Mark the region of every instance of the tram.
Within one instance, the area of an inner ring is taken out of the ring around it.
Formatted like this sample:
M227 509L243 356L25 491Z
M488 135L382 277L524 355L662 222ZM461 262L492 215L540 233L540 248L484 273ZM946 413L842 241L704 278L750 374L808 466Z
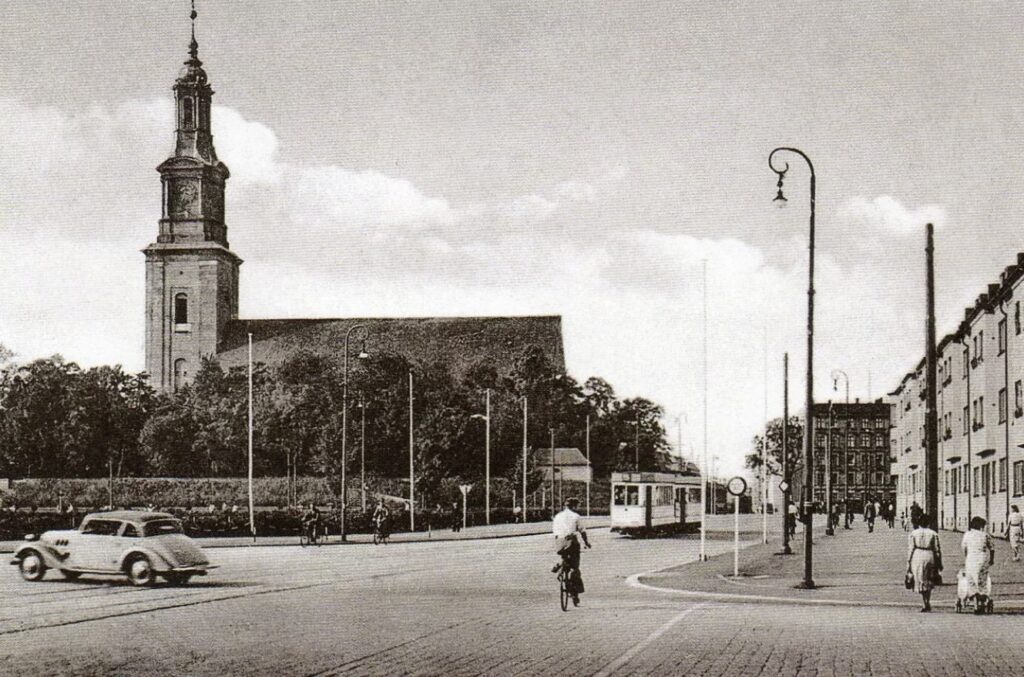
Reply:
M641 536L675 532L699 528L701 521L701 476L694 472L660 471L656 472L612 472L611 477L611 531L633 536Z

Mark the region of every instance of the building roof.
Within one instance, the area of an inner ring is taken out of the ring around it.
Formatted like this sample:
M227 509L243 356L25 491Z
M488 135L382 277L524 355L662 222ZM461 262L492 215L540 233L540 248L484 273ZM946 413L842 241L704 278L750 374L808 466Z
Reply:
M820 402L814 403L814 416L828 416L830 404L834 418L862 417L866 416L873 417L889 417L891 412L892 404L879 399L872 402L838 402L824 403Z
M554 448L555 458L554 464L557 466L588 466L589 463L586 458L578 448ZM535 458L537 466L550 466L551 462L551 458L550 449L542 449L537 449Z
M450 365L452 373L459 375L482 359L489 358L500 373L508 373L517 355L531 345L539 347L558 371L566 371L560 316L526 316L522 317L468 317L233 320L228 323L218 359L225 368L247 364L247 334L253 334L253 361L273 365L299 350L342 357L346 333L356 325L366 326L366 351L372 354L392 353L403 355L412 362L422 364L441 362ZM362 331L356 331L350 337L350 350L356 352L363 347Z

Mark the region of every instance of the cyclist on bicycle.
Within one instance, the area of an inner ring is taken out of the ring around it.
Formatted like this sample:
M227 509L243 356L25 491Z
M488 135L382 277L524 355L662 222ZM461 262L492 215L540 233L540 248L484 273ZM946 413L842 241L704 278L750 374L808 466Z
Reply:
M556 540L556 553L561 556L561 561L552 569L553 573L561 571L569 576L570 590L574 605L579 605L579 595L585 591L579 567L581 550L580 539L588 550L590 546L587 536L586 531L581 522L581 517L576 511L578 504L578 499L572 497L565 500L563 510L554 517L552 529Z
M376 529L382 539L388 538L388 525L389 511L386 506L383 498L379 498L378 502L374 510L372 518Z
M311 501L302 516L302 523L309 542L315 542L320 530L320 523L321 517L318 508Z

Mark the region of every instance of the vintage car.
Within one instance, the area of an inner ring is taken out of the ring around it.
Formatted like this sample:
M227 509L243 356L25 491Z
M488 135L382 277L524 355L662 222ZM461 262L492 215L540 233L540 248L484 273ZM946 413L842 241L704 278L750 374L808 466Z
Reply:
M22 577L28 581L40 581L48 569L57 569L66 578L74 580L82 574L125 575L134 586L150 585L160 576L172 585L184 585L192 576L204 575L213 567L199 546L183 532L180 521L166 513L139 511L113 511L88 514L83 520L79 529L47 531L40 536L29 535L17 549L10 564L18 566Z

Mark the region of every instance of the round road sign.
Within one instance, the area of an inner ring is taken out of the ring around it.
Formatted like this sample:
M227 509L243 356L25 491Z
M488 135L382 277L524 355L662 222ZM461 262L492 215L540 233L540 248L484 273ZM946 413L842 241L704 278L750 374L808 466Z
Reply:
M747 487L747 482L741 477L737 476L730 479L727 484L727 489L730 494L734 496L740 496L744 494Z

